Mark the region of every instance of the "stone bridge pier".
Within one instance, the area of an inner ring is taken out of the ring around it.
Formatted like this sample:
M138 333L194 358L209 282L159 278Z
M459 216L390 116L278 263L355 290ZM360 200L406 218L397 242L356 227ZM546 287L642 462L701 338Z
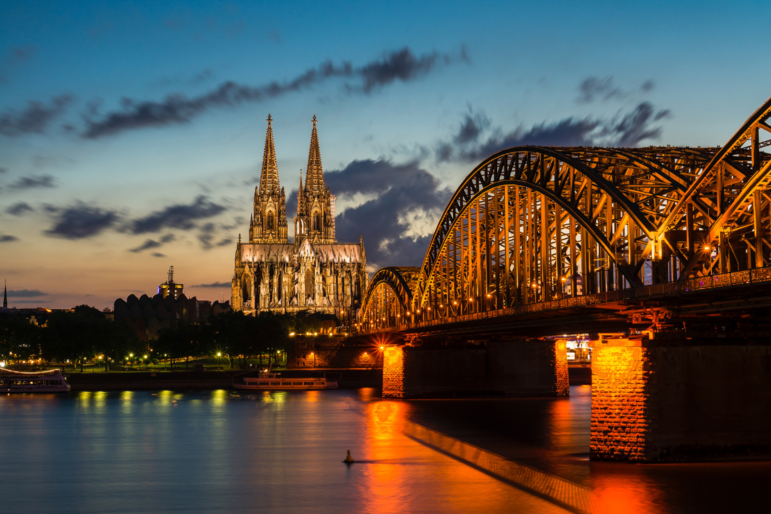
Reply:
M465 341L461 343L443 342L413 346L389 346L384 349L383 368L383 397L394 398L421 398L459 396L507 396L516 397L569 396L569 389L566 344L562 341L531 339L497 339L484 341Z
M726 339L655 339L604 339L593 344L590 457L596 460L616 460L638 462L662 462L758 459L771 457L771 348L768 341L749 342Z

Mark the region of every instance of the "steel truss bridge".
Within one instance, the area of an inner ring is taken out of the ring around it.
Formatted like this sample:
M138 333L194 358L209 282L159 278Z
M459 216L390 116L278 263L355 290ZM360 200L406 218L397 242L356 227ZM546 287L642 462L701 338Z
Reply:
M751 115L722 148L668 147L625 148L521 146L503 150L482 161L464 179L444 211L420 267L390 267L380 269L369 283L356 327L363 332L444 330L453 325L461 332L468 326L498 327L502 330L531 330L546 336L550 331L581 330L601 320L610 326L644 325L652 330L667 326L679 312L698 317L702 313L771 307L771 160L763 148L771 144L771 98ZM712 307L699 309L705 301Z

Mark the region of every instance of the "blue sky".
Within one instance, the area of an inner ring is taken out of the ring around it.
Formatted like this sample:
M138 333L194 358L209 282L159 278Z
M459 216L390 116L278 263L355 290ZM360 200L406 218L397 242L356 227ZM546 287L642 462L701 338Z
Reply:
M387 2L371 3L267 2L4 2L0 5L0 277L8 279L12 305L65 307L85 302L101 308L132 292L152 293L173 264L188 293L206 299L229 298L228 287L191 287L230 282L235 238L245 233L262 155L267 113L272 113L281 180L290 201L306 161L313 113L318 116L322 158L332 192L338 195L338 239L354 241L363 233L370 265L418 265L448 196L485 153L514 143L720 146L771 93L771 73L764 64L770 3L762 2L630 2Z

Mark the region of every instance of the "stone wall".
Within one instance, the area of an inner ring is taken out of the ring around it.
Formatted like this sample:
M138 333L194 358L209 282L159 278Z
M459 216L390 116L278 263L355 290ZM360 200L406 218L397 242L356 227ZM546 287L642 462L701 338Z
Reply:
M764 345L705 345L692 341L679 345L657 345L650 341L627 342L594 345L592 372L591 455L593 459L650 462L696 461L765 458L771 456L771 348Z

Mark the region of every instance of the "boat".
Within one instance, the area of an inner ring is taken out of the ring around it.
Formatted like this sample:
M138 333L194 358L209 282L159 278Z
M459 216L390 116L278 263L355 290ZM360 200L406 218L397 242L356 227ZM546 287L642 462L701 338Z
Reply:
M311 390L334 389L338 389L338 384L337 380L330 380L325 377L314 377L310 376L300 377L283 377L279 374L267 371L263 371L256 377L244 377L234 380L232 385L235 389L244 390Z
M68 392L72 389L63 374L57 369L38 372L26 372L4 369L0 371L0 393L45 393Z

